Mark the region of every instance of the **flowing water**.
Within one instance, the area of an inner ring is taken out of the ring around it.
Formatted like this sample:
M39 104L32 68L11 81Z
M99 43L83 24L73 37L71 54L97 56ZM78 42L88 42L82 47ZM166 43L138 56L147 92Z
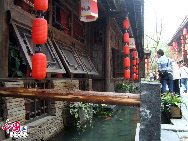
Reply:
M135 139L136 129L136 125L139 121L139 107L125 106L118 106L117 110L114 112L111 118L109 116L108 118L104 117L94 117L93 120L93 128L89 128L84 132L80 134L78 134L77 130L72 128L66 129L64 130L59 134L50 140L51 141L134 141Z

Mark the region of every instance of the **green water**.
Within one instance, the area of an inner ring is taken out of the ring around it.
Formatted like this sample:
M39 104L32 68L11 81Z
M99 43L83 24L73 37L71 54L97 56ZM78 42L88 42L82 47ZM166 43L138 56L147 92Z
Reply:
M118 107L116 112L114 112L114 113L110 119L107 120L106 121L104 117L94 117L93 119L94 125L93 123L93 128L89 128L84 132L80 134L78 134L77 130L72 128L66 129L59 134L50 140L53 141L133 141L135 140L136 126L136 125L139 120L139 107L134 107L124 106L120 106L122 107Z

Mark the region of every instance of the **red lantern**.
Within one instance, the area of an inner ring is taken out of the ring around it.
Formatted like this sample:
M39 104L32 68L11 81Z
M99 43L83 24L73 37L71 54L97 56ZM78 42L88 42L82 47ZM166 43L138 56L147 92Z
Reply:
M124 33L124 42L130 43L129 42L129 33Z
M130 20L126 19L123 21L123 25L124 29L128 29L129 27L129 21Z
M126 67L130 67L130 58L126 57L125 59L124 57L124 66Z
M132 57L135 58L137 57L137 52L135 51L132 52Z
M37 11L41 10L39 11L45 11L43 12L47 11L48 7L48 0L34 0L34 9Z
M178 52L176 52L177 57L178 56Z
M182 47L184 47L184 44L182 44Z
M181 43L184 44L184 40L181 40Z
M136 65L136 60L134 60L132 61L134 66Z
M84 0L80 0L79 11L80 16L80 20L84 22L89 22L96 21L98 17L98 7L97 0L86 0L88 1Z
M124 70L124 78L126 79L130 79L130 70L128 69L129 70Z
M136 67L133 67L133 72L136 72Z
M42 44L46 43L48 34L48 30L47 21L45 19L41 18L36 18L35 20L34 18L32 29L32 39L35 44Z
M182 48L182 52L184 52L184 48Z
M187 33L187 29L185 27L183 30L183 35L186 35Z
M124 54L128 55L129 53L129 47L130 46L126 45L124 47Z
M136 74L133 74L133 80L137 79L136 78Z
M184 36L181 36L181 40L185 39L184 38Z
M149 56L147 56L147 59L149 59Z
M138 70L136 70L136 74L138 74Z
M136 79L138 79L138 75L136 75Z
M139 61L139 58L137 58L136 62L138 65Z
M174 47L178 44L176 42L173 42L173 47Z
M138 69L138 65L136 65L136 69Z
M34 79L41 80L45 78L46 76L47 60L46 55L42 53L37 53L33 55L32 58L32 76Z

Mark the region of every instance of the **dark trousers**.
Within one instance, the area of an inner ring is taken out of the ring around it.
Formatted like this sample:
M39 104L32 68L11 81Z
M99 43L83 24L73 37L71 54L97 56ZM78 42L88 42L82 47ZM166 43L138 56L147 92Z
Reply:
M179 95L180 97L180 90L179 83L179 79L175 79L177 80L173 80L173 92Z
M169 92L173 92L173 75L170 73L168 73L168 74L160 79L160 81L162 85L162 93L166 93L166 85L168 85L169 91Z

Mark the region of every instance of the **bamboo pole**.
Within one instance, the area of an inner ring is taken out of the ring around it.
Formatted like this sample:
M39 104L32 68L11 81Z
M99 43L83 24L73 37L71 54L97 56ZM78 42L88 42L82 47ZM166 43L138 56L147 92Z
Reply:
M4 88L0 88L0 96L11 97L19 97L32 98L49 99L58 100L69 101L78 102L76 101L91 103L105 104L122 105L139 106L140 104L140 95L138 94L125 93L105 92L86 91L74 90L65 90L45 89L37 89L17 88L6 88L2 87Z

